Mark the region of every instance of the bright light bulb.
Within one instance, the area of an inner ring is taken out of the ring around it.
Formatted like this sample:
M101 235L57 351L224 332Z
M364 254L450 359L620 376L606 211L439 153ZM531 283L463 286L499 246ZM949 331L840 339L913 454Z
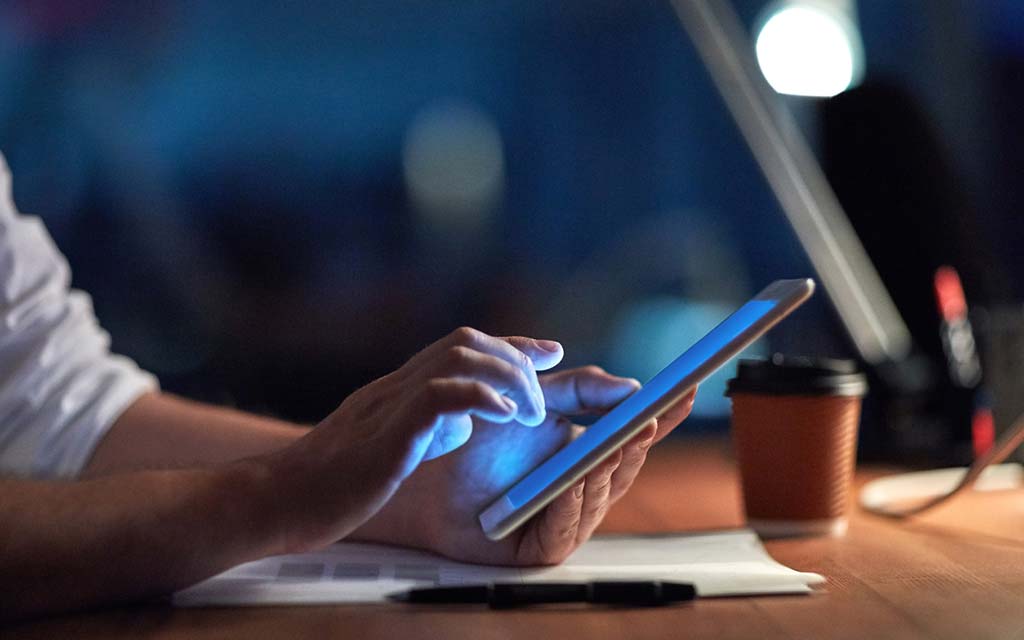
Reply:
M809 4L786 6L769 17L757 36L755 47L758 63L769 84L779 93L804 96L830 97L844 91L857 81L861 66L862 52L858 34L848 20L839 13Z

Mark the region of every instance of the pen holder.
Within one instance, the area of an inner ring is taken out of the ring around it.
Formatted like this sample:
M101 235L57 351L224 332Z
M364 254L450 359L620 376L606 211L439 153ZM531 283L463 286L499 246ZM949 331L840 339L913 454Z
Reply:
M865 376L857 371L855 362L849 361L786 357L777 354L770 360L741 360L736 378L729 381L726 394L732 401L732 435L739 465L745 510L749 526L764 538L797 535L841 535L845 533L856 454L857 434L862 398L867 389Z

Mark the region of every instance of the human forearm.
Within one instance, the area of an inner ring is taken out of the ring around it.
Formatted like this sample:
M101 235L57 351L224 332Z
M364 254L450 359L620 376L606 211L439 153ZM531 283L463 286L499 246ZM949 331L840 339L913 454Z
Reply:
M167 594L244 561L283 551L287 540L277 511L281 508L264 467L252 461L206 470L148 471L75 482L16 480L0 480L0 620L47 612L80 608Z
M289 445L309 430L305 427L232 409L203 404L164 393L153 393L141 397L120 417L100 443L83 473L84 478L129 470L191 467L232 461L281 449Z
M98 449L88 472L95 477L75 482L0 481L0 608L8 617L140 598L173 591L240 562L275 553L315 549L347 536L378 511L425 457L442 455L468 438L473 416L507 424L515 418L519 407L533 401L533 363L512 342L517 342L551 367L562 354L523 338L500 340L464 328L430 346L399 369L355 392L312 431L270 424L242 450L233 443L240 413L223 420L224 412L160 395L144 397L124 414ZM268 451L238 462L179 470L123 472L124 466L208 462ZM531 406L531 419L543 418L542 406ZM497 388L522 401L507 400ZM210 428L222 435L208 440Z

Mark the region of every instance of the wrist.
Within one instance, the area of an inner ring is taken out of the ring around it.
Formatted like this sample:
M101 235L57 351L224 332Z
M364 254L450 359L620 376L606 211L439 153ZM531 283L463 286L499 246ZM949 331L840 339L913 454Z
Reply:
M403 488L386 503L384 507L348 536L349 540L410 547L438 552L444 539L443 529L451 524L428 507L437 493L428 486L423 485L422 478L413 475L403 484Z
M304 447L292 446L280 451L239 461L234 472L239 476L237 481L249 489L261 533L273 546L272 555L304 552L329 544L339 537L335 514L344 502L343 495L330 500L331 491L322 481L327 474L317 463L317 457L310 455Z
M296 506L290 502L279 476L266 458L262 456L238 461L224 467L219 479L219 485L229 497L239 523L249 539L250 545L256 549L259 556L277 555L305 549L297 533L302 530L295 521Z

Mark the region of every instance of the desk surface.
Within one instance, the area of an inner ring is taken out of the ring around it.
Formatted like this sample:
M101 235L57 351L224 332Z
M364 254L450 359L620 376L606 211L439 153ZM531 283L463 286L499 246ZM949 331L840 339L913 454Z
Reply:
M766 544L773 557L796 569L821 573L829 579L826 593L820 595L711 599L673 608L632 610L571 609L493 612L471 608L404 608L394 605L202 610L179 610L155 606L131 608L38 621L5 631L5 637L74 638L353 637L365 638L422 637L486 639L520 637L638 638L642 637L787 638L1024 638L1024 491L968 495L911 522L896 523L866 515L855 515L847 537L775 541ZM659 444L630 494L612 510L601 530L608 532L671 531L735 527L742 523L738 484L727 444L717 441L696 442L681 440Z

